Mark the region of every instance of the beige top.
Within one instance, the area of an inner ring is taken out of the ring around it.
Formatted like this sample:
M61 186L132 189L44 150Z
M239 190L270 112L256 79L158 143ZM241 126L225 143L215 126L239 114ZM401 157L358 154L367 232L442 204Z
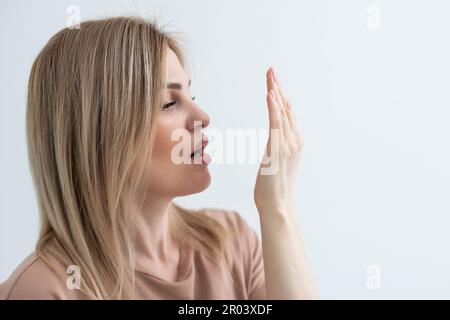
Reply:
M212 209L207 212L234 232L232 251L234 264L233 269L233 279L228 278L225 268L216 265L204 256L190 249L186 251L181 250L180 257L180 273L176 281L164 280L145 271L136 270L136 299L265 299L265 283L261 241L257 233L236 211ZM17 267L7 280L0 285L0 299L88 299L83 293L75 288L70 290L66 284L66 279L62 279L33 252ZM64 274L66 269L59 263Z

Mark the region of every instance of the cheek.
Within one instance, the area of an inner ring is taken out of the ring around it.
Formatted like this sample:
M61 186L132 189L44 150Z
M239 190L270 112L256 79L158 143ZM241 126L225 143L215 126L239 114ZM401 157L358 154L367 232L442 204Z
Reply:
M150 183L150 191L158 190L158 192L168 193L173 188L172 181L177 181L176 177L180 175L180 168L172 162L171 157L172 148L178 141L171 141L172 132L177 128L172 125L174 124L162 123L158 123L155 134L155 138L153 148L150 165L146 171L146 176Z
M173 128L166 126L159 125L156 131L153 149L152 158L153 159L155 160L168 153L170 154L170 151L172 147L171 134L173 132Z
M171 157L171 153L173 148L177 143L177 141L171 141L172 134L177 128L172 124L160 121L162 122L157 124L154 144L153 148L152 159L155 168L155 166L160 168L162 166L166 167L172 165Z
M182 142L179 139L171 140L172 134L175 130L180 130L183 126L172 119L170 121L160 121L157 126L156 130L154 143L150 166L146 171L146 175L149 180L149 191L174 196L178 196L190 194L202 191L209 185L210 179L209 173L206 167L199 165L195 165L183 164L179 165L174 162L171 157L172 150L179 150L179 148L174 148ZM190 139L182 141L186 146L190 146Z

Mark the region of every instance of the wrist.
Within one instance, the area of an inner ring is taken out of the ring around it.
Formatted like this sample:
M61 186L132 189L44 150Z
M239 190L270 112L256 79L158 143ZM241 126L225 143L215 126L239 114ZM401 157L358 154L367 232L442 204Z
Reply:
M283 222L285 222L290 219L291 213L288 207L264 207L262 208L258 208L258 211L260 218L270 217L274 218Z
M272 203L256 204L257 209L260 214L279 215L287 215L292 214L293 210L293 201L289 201L285 202L280 202L273 204Z

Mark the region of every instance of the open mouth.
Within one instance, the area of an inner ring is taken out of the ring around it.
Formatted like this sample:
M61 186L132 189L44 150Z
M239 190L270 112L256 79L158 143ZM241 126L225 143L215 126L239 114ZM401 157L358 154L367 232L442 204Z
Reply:
M196 151L195 151L191 154L191 158L195 158L203 155L203 151L204 149L203 147L201 148Z
M191 154L191 158L193 158L202 157L205 148L208 144L208 139L206 136L202 136L202 140L201 144L196 146L197 148Z
M190 163L201 164L207 166L211 161L212 160L210 156L204 151L209 142L207 136L203 135L201 143L197 144L194 148L194 152L191 153L190 157L193 161Z

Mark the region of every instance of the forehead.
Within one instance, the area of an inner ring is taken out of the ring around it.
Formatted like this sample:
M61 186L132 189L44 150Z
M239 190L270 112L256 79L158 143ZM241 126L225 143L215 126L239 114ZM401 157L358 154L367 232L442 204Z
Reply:
M176 80L181 81L188 81L189 77L188 75L182 66L177 56L174 51L169 48L168 52L167 61L167 65L168 71L167 69L168 80L170 81L174 81Z

